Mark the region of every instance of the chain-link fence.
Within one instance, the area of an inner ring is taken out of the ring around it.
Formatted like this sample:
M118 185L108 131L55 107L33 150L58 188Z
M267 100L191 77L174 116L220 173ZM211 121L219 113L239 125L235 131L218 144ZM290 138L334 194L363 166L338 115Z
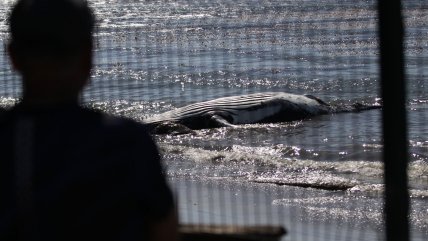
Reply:
M81 98L83 104L116 115L125 116L139 121L170 120L160 113L174 110L182 117L214 113L234 127L188 129L180 134L173 130L166 134L155 134L171 184L176 196L181 224L241 226L268 225L285 227L288 233L283 240L385 240L384 206L384 179L382 121L382 109L359 111L358 106L376 107L383 105L381 96L379 18L377 1L333 0L310 1L278 0L188 0L168 1L94 0L89 2L97 17L97 31L95 35L95 58L91 81ZM425 125L428 114L428 99L426 87L428 48L428 6L426 1L403 1L405 71L407 75L407 96L406 101L409 157L408 176L410 199L409 220L412 240L428 240L428 130ZM0 56L1 75L0 86L0 107L8 108L20 99L20 79L11 69L4 49ZM3 46L7 43L7 14L13 1L0 1L0 35ZM316 108L328 106L327 110L308 115L298 101L304 102L309 94L308 100L317 101ZM274 114L283 111L283 116L289 116L283 105L297 105L298 113L306 113L296 118L269 118ZM176 111L187 105L186 113ZM221 99L230 96L242 97Z

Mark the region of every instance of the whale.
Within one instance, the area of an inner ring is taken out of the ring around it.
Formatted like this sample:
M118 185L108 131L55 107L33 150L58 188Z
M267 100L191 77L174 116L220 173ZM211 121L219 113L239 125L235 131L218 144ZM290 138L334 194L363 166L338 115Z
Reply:
M164 134L173 132L180 133L186 133L192 130L197 130L209 128L228 127L233 127L244 124L256 124L286 122L301 120L320 115L345 112L357 112L365 110L376 109L381 108L381 105L365 105L360 103L356 103L351 105L331 105L312 95L305 95L282 92L264 92L258 93L225 97L194 103L159 114L151 116L143 121L151 132L157 134Z

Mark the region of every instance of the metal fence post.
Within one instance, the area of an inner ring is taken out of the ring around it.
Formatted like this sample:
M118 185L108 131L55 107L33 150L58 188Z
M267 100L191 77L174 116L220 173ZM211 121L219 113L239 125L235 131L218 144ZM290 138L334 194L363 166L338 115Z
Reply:
M404 241L409 240L409 228L408 217L409 199L407 187L407 170L408 150L406 112L405 108L406 96L404 65L403 40L403 25L401 11L401 0L378 0L379 21L381 81L383 104L383 125L384 159L385 203L384 209L387 241L395 240Z

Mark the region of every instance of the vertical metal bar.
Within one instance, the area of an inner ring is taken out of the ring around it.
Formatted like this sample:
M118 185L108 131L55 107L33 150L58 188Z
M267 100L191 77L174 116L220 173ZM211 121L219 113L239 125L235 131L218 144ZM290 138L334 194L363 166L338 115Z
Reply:
M385 203L384 207L386 230L386 237L388 241L395 240L405 241L409 240L409 232L408 215L409 199L407 187L407 167L408 151L406 114L405 105L406 95L404 65L403 40L403 25L401 11L401 0L378 0L379 20L381 78L383 105L383 125L384 159Z

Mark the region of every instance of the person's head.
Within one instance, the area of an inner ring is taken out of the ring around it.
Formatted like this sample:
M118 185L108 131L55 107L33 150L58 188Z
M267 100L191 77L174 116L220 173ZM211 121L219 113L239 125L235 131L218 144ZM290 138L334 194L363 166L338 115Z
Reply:
M43 102L70 101L70 97L75 99L89 78L92 61L92 37L95 19L85 0L18 0L14 6L9 17L10 41L8 49L14 69L22 75L24 92L24 102L26 98Z

